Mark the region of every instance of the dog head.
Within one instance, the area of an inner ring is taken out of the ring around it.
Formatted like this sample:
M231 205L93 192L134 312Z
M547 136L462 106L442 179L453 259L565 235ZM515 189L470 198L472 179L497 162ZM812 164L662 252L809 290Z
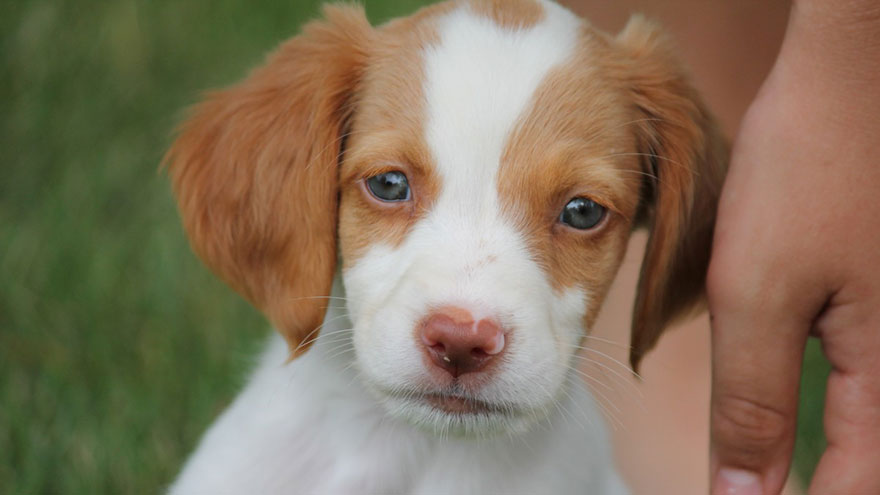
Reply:
M327 7L324 21L309 24L300 35L285 43L241 84L210 95L186 123L166 158L184 222L195 251L225 280L266 314L288 341L294 356L304 352L324 316L334 275L339 267L346 292L358 368L392 413L439 430L478 433L522 430L554 406L581 340L588 333L624 255L630 233L639 226L651 230L634 309L631 362L635 367L666 326L701 300L715 210L726 158L723 140L658 27L637 17L616 38L603 34L558 5L542 0L463 0L440 4L373 29L359 7Z

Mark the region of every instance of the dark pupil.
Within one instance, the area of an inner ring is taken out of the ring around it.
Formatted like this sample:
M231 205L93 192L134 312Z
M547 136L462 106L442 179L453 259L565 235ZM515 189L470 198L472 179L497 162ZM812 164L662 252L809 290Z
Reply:
M401 201L409 199L409 186L405 175L399 172L388 172L369 178L366 183L373 195L382 200L387 201Z
M605 208L591 200L584 198L574 198L565 206L560 218L562 222L569 225L574 228L584 230L595 227L603 218L605 212Z

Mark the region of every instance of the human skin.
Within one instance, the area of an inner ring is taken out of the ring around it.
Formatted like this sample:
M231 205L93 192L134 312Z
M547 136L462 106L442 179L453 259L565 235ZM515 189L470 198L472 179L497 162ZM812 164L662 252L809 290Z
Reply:
M668 331L640 366L641 379L624 380L602 366L586 364L584 370L609 385L610 389L587 380L604 397L598 400L618 407L605 406L616 419L612 421L618 463L634 493L658 495L705 495L709 489L709 463L710 333L708 317L704 314ZM633 12L641 12L661 22L677 43L678 51L691 70L694 82L719 120L726 134L732 138L739 127L743 115L773 65L784 35L789 9L788 0L742 0L722 2L708 2L704 0L572 0L564 3L601 29L613 33L619 31ZM588 339L586 344L621 363L617 364L588 350L583 357L599 360L620 374L626 374L630 319L645 237L639 232L632 241L620 273L604 306L593 335L603 340ZM792 488L789 494L800 493Z
M833 369L828 381L824 422L828 444L808 491L814 494L880 494L880 255L880 166L876 152L880 139L880 0L795 0L785 40L775 66L743 121L720 203L713 254L707 284L713 322L712 451L711 469L714 494L778 494L788 473L794 443L799 378L805 342L810 335L819 338Z
M789 7L785 1L706 2L699 0L627 0L616 2L580 0L568 4L605 30L617 31L630 12L641 11L663 22L678 42L698 86L730 135L741 128L722 204L709 284L715 326L711 477L714 493L738 493L717 478L721 465L737 469L735 480L749 479L742 470L758 473L758 487L739 486L740 493L777 493L788 472L794 435L797 387L804 342L810 332L819 337L834 368L828 386L826 425L829 447L816 472L810 493L880 493L876 485L878 432L877 379L867 370L878 369L878 260L880 227L871 216L880 196L876 162L868 152L878 141L878 17L877 1L797 1L791 15L784 50L742 128L738 123L774 61ZM708 322L703 317L667 334L643 364L642 409L620 398L618 416L625 427L615 432L622 469L636 493L706 493L709 477L705 477L708 422ZM643 239L636 239L596 329L599 336L626 343L627 317ZM591 343L616 359L626 355L620 344ZM618 398L632 395L615 389Z

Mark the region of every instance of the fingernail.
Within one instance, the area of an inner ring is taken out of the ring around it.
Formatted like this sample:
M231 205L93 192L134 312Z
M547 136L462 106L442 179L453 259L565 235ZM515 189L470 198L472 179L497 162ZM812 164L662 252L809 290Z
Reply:
M715 492L716 495L762 495L762 490L761 481L758 475L752 472L738 469L723 468L717 473Z

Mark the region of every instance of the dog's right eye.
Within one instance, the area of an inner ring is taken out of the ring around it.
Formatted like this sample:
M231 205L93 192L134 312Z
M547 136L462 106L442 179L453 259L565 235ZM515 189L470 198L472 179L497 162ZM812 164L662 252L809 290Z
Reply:
M410 199L410 187L406 177L402 172L393 171L384 173L369 178L365 181L371 194L379 200L387 202L396 202L405 201Z

